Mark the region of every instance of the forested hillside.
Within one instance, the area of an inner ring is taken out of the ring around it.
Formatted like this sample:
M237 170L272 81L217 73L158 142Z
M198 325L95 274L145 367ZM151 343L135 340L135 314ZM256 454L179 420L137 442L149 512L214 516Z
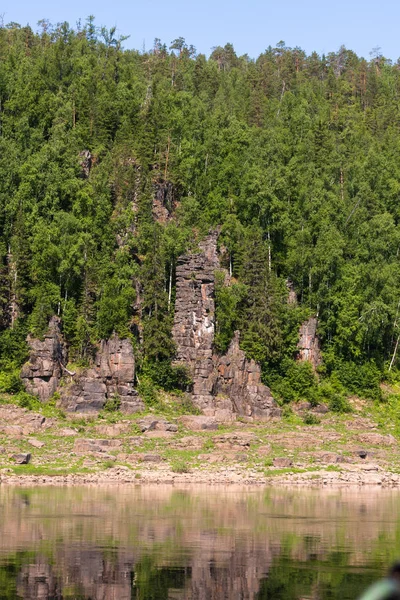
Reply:
M91 16L78 29L42 22L39 34L13 23L0 29L0 358L2 391L12 391L17 385L14 374L27 358L26 334L43 335L52 314L60 315L71 362L86 364L99 341L115 333L133 339L139 368L158 385L177 387L176 372L171 366L175 351L172 336L176 260L210 231L218 228L221 262L232 276L227 287L221 274L216 295L216 350L225 352L235 330L240 329L242 350L262 364L263 377L278 399L317 398L325 393L340 409L344 392L379 397L379 380L397 375L396 354L400 331L400 66L376 54L369 62L344 48L327 56L307 55L299 48L270 47L256 59L237 55L231 44L215 48L208 59L180 38L167 46L156 40L150 52L127 51L113 29L98 28ZM299 323L311 316L317 316L324 361L317 379L310 368L295 362ZM288 280L297 294L297 303L288 303Z

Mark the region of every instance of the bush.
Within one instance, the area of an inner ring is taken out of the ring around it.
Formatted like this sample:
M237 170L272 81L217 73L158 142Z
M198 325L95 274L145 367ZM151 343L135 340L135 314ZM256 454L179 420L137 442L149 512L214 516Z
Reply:
M6 372L0 372L0 393L4 393L15 394L21 391L23 387L20 375L19 369L13 369L12 371Z
M171 470L176 473L186 473L190 472L190 470L189 466L185 460L181 459L178 459L171 463Z
M348 413L353 411L346 397L340 394L336 393L330 398L328 405L331 411L339 413Z
M147 407L160 407L160 402L157 390L153 382L150 378L146 377L141 377L139 385L137 387L137 391Z
M338 379L346 389L349 392L368 399L381 399L382 395L380 385L382 378L382 373L373 361L362 364L358 364L354 362L350 362L339 361L335 365L332 375Z
M303 420L304 424L309 425L316 425L320 424L320 419L315 415L311 413L307 413L303 418Z
M38 410L42 406L39 400L34 396L24 391L20 391L19 393L15 395L15 400L16 404L22 408L26 408L29 410Z
M105 404L104 407L104 411L111 413L119 410L121 405L121 401L119 396L117 395L111 397L107 399Z
M170 361L158 361L151 363L146 362L143 364L142 371L143 375L148 378L157 386L167 391L186 391L193 383L188 369L186 366L182 365L173 366Z
M289 359L285 359L282 363L281 370L281 374L278 374L271 378L270 385L274 394L278 395L285 403L301 400L308 400L313 406L318 403L317 393L318 381L310 362L299 362Z

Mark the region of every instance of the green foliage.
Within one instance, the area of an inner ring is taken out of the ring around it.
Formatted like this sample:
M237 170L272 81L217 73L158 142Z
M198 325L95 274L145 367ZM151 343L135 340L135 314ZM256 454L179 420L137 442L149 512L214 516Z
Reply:
M143 400L146 406L150 408L159 408L161 404L160 401L159 394L155 385L152 380L148 377L145 376L140 379L140 383L138 384L137 388L139 395Z
M331 371L331 378L338 380L347 392L353 394L366 398L375 399L381 399L382 395L380 385L382 378L382 372L377 366L374 361L369 361L364 363L358 364L352 361L334 360L334 362L327 361L327 366L328 372Z
M177 473L189 473L190 471L190 467L186 461L187 460L181 459L177 459L171 462L171 471Z
M98 28L92 16L80 30L48 24L45 34L14 26L0 28L1 121L0 160L0 371L9 373L27 361L26 334L42 336L53 313L61 317L71 360L88 366L99 341L115 333L134 340L137 359L152 365L151 384L168 390L188 387L187 377L171 368L176 350L172 337L177 259L211 229L218 229L221 264L232 279L227 287L217 275L215 349L222 353L227 349L235 330L241 330L241 346L247 356L261 363L263 375L283 402L297 399L320 400L316 382L305 367L293 366L300 320L318 314L318 330L326 356L326 376L341 381L340 399L327 398L335 406L342 405L347 392L378 400L385 365L398 370L400 208L399 69L384 59L366 61L345 48L323 57L281 44L267 50L253 61L237 56L232 45L216 46L210 57L196 56L193 47L180 37L168 48L160 42L150 52L125 51L114 29ZM287 304L286 279L292 282L299 307Z
M216 323L215 346L216 350L222 353L226 352L233 337L235 330L240 328L241 323L240 310L240 306L246 296L247 290L245 285L235 283L230 286L224 286L224 279L225 277L223 272L216 272Z
M0 393L16 394L22 390L22 382L20 376L20 369L15 369L7 372L0 372Z
M303 418L303 420L304 424L309 425L317 425L320 423L320 419L315 415L312 413L307 413Z
M192 384L192 380L188 368L183 365L171 365L170 361L162 360L164 361L154 362L145 361L142 367L142 373L147 377L157 386L167 391L186 391Z
M313 405L317 404L317 399L318 381L310 362L300 362L289 359L285 359L282 363L280 373L271 373L268 382L274 394L285 403L292 401L305 400L309 401Z
M116 395L109 398L108 397L104 406L104 411L110 413L112 413L118 411L121 405L121 400L119 396Z
M0 332L0 367L2 370L9 371L21 366L28 358L28 347L26 342L27 328L26 323L18 321L16 326L12 329L6 329Z

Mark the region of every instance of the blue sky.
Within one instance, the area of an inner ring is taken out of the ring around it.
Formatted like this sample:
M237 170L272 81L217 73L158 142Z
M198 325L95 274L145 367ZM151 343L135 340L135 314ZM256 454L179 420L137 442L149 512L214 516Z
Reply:
M274 45L281 40L285 41L287 46L299 46L309 53L314 49L320 54L337 50L342 44L368 59L371 50L379 46L384 56L396 61L400 56L400 36L398 32L400 17L400 2L396 0L382 0L378 2L370 0L335 0L331 2L311 0L263 0L151 0L96 0L69 0L63 4L54 0L4 0L0 5L0 14L4 14L4 23L15 21L23 25L29 23L35 30L37 21L46 17L53 23L67 21L72 25L91 14L95 15L97 24L109 27L116 25L120 33L131 36L124 46L140 49L152 47L155 36L168 44L181 35L200 52L208 54L211 47L231 42L239 55L245 53L254 58L269 46Z

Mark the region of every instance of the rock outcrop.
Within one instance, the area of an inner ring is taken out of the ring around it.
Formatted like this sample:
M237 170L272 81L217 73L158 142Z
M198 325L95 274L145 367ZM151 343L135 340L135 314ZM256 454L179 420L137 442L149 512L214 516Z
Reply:
M215 278L214 273L219 265L217 253L217 239L218 233L214 232L208 236L200 246L200 252L183 256L179 258L176 269L176 298L173 337L177 347L177 362L185 364L189 367L193 380L193 402L202 410L208 410L213 408L214 365L213 358L213 348L215 329Z
M73 378L72 382L61 390L60 406L69 412L96 412L102 409L108 400L114 398L120 400L120 410L125 413L130 414L144 409L144 404L134 387L135 377L135 362L132 344L127 338L122 340L114 334L108 341L102 341L93 366L85 371L80 375Z
M46 401L56 392L62 375L62 364L66 362L66 352L62 337L60 330L60 322L59 318L54 316L50 321L49 328L47 332L42 340L28 336L28 344L30 348L30 353L29 362L24 365L21 372L22 380L26 390L30 393L39 397L41 401Z
M219 357L217 365L217 377L214 392L225 396L232 404L231 411L239 415L261 419L280 415L280 410L277 406L268 387L261 383L261 367L253 360L247 360L244 352L240 349L239 342L240 337L238 330L234 336L226 355Z
M161 223L164 223L170 220L173 212L176 206L176 193L174 185L171 182L161 179L154 182L154 192L152 209L152 213L155 220Z
M217 355L214 351L215 323L215 270L220 268L217 251L217 232L212 232L199 246L200 252L187 255L180 258L177 265L176 299L173 335L177 348L177 361L189 367L193 381L192 399L194 403L207 416L214 417L219 421L230 421L235 414L258 418L268 418L280 413L268 387L261 384L261 368L253 361L248 361L239 346L239 333L237 332L225 356Z
M302 324L299 331L299 340L298 344L299 352L299 361L310 361L315 370L321 363L321 354L319 338L316 331L317 329L317 317L312 317Z

